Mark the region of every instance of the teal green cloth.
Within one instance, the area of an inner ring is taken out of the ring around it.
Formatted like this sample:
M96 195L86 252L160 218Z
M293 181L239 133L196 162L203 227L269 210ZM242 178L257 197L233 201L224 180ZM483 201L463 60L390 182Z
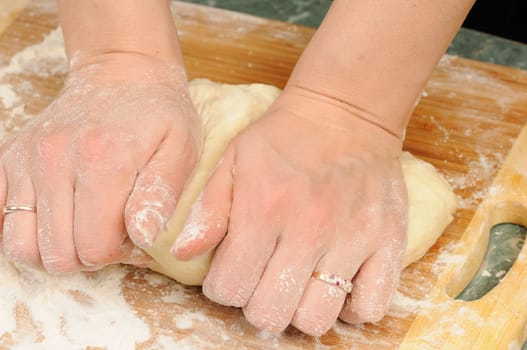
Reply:
M510 269L517 258L523 246L526 234L526 229L518 225L505 223L494 226L490 232L489 241L483 261L478 271L472 280L457 298L460 300L471 301L479 299L496 286L503 278Z

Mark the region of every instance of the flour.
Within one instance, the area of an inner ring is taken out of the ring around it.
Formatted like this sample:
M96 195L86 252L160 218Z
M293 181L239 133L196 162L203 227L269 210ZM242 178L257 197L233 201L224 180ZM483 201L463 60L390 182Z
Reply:
M21 349L48 349L85 348L89 346L105 346L108 350L133 349L137 341L144 341L150 337L149 329L132 311L120 294L121 281L127 270L115 265L94 273L77 273L66 276L52 276L43 272L15 266L9 263L4 255L0 255L0 308L2 312L0 319L0 348ZM9 333L16 336L12 344L7 338Z
M46 78L56 75L65 74L68 70L61 28L57 28L44 37L42 42L24 49L14 55L6 66L0 67L0 81L5 82L0 85L0 98L3 105L3 110L0 108L4 115L0 120L0 140L5 140L9 134L16 132L32 115L26 111L26 107L22 102L21 94L35 93L31 82L26 79L12 78L18 74L22 76L35 76Z
M0 79L3 79L12 74L36 75L40 77L48 77L60 74L65 74L68 69L64 47L64 43L61 29L58 28L47 34L41 43L28 47L17 53L12 57L8 65L0 68Z
M182 249L186 248L189 244L202 239L205 237L205 233L209 228L207 221L209 215L203 212L202 203L203 193L201 193L192 207L189 216L186 221L184 228L182 232L176 239L173 246L178 248L176 249Z
M16 103L20 101L20 97L17 95L12 86L13 85L7 84L0 84L0 99L1 99L4 106L4 108L8 109L13 107Z
M439 123L434 116L429 116L429 118L431 122L437 129L443 133L443 137L441 141L441 142L446 143L449 141L450 134L449 129Z
M399 317L403 318L408 316L414 313L418 310L423 307L423 301L421 300L414 299L402 293L401 291L397 290L394 294L392 299L392 303L388 311L387 315L395 317Z
M463 197L458 194L458 204L459 208L475 208L480 201L487 195L489 186L503 163L505 158L505 153L485 151L477 147L478 156L478 160L468 161L467 166L468 172L464 174L460 174L452 176L447 176L448 181L454 190L458 193L469 193L470 197Z

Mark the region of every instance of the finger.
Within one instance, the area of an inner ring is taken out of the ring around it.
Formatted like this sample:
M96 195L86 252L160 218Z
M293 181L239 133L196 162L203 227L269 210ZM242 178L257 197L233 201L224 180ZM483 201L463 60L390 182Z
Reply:
M300 301L305 288L309 280L319 256L314 254L312 247L303 247L291 242L281 240L277 247L264 272L253 295L247 305L243 309L246 319L257 328L276 333L283 331L291 321ZM290 250L293 245L295 251Z
M234 147L229 147L224 156L211 176L206 186L198 199L194 204L183 229L176 239L172 248L172 252L178 259L185 260L201 255L217 246L226 234L228 225L229 213L231 209L233 181L234 155Z
M229 231L229 233L222 242L216 252L209 271L203 283L203 293L210 299L220 304L228 306L241 307L245 306L253 293L269 259L273 253L276 242L276 235L260 234L264 232L255 227L244 226L249 229L241 231L237 230Z
M74 210L73 206L74 192L72 183L67 181L58 182L54 176L50 182L40 188L37 200L38 244L41 257L44 268L49 272L57 273L83 270L84 266L77 255L73 233L73 220Z
M270 212L266 215L260 210L249 210L251 201L250 196L257 192L246 186L244 192L240 194L239 201L234 201L232 207L228 230L227 234L217 249L208 274L203 283L203 292L210 299L223 305L239 307L245 306L252 294L275 248L278 235L281 229L278 221L267 220L268 217L277 217Z
M40 268L41 264L37 241L37 222L35 213L27 211L16 211L4 215L3 234L3 245L5 253L9 260ZM8 183L7 201L7 205L22 205L33 206L35 202L35 192L30 177L26 175L27 173L17 169L9 174L9 178L14 180Z
M79 270L83 268L76 251L73 235L73 217L74 213L73 206L74 195L73 182L73 176L66 173L64 165L64 151L68 149L68 135L60 132L50 134L42 138L38 144L38 160L35 164L36 173L35 186L37 194L37 217L38 231L37 240L43 266L49 272L67 272Z
M334 235L335 239L330 244L328 251L317 264L315 271L321 273L330 274L346 279L353 279L362 264L371 253L372 245L363 235L364 229L364 218L367 218L370 228L376 225L377 219L368 217L361 209L353 206L351 210L345 210L350 206L343 204L334 208L334 218L345 218L339 225L335 224ZM346 298L347 293L341 288L315 278L311 278L293 318L292 325L303 332L311 335L318 336L326 333L332 326L338 317ZM362 195L362 191L354 191L359 199Z
M4 167L2 163L0 163L0 205L2 208L6 206L8 188L7 187L7 178L6 176ZM3 210L0 210L0 222L2 226L0 228L0 254L4 254L3 241L3 233L4 217Z
M394 247L390 246L379 251L372 256L363 264L354 281L352 293L347 298L343 308L339 316L343 321L350 323L376 322L383 318L387 311L397 284L399 279L401 259L400 258L401 254Z
M320 336L326 333L334 324L341 310L346 299L347 293L340 287L320 280L315 278L311 278L308 284L292 320L291 324L304 333L314 336ZM333 249L324 255L317 264L315 271L322 273L330 274L346 279L351 280L358 270L361 264L364 260L364 251L356 246L345 250L341 244L339 248Z
M89 267L98 267L117 262L129 253L124 243L127 238L124 220L124 209L135 179L135 171L131 157L125 148L119 148L110 139L95 133L85 137L79 144L79 161L78 170L75 180L74 209L74 239L78 257L83 264Z
M151 247L159 232L166 224L171 215L175 211L177 202L187 180L195 165L196 157L191 151L191 146L187 152L177 157L173 153L178 151L180 141L174 137L168 136L160 146L158 150L138 176L132 192L126 205L125 214L126 226L130 239L141 248Z

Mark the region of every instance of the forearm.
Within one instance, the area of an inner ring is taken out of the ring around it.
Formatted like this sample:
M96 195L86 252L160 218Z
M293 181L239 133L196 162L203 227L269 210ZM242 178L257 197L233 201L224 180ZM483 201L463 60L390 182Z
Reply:
M85 0L81 1L67 0L59 0L60 18L64 34L67 54L73 65L82 65L102 58L105 54L124 53L162 61L172 64L182 64L180 49L175 26L172 18L167 0Z
M364 113L364 118L370 119L397 134L402 135L415 102L435 66L459 28L474 0L335 0L322 24L303 54L287 86L308 88L339 101L360 113Z

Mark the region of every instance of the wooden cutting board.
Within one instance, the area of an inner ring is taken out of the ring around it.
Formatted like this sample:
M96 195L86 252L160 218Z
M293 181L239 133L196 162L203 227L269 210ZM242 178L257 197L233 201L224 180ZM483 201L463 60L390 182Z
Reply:
M436 244L422 260L412 265L403 272L400 287L390 313L380 323L355 326L346 325L340 322L324 337L310 338L291 328L278 337L257 331L245 321L240 310L220 306L208 301L197 288L182 287L175 282L160 278L151 272L123 266L124 276L120 285L120 293L126 304L149 330L149 337L136 342L136 349L162 348L168 341L183 348L238 348L242 349L279 348L311 348L390 349L398 347L408 330L424 295L430 290L443 266L452 259L450 252L463 232L510 149L521 128L527 120L527 72L523 71L449 56L445 56L436 68L410 121L404 146L408 150L438 167L453 186L461 203L453 222ZM266 83L283 87L299 55L313 33L313 29L200 6L177 3L174 11L190 78L203 77L230 83ZM15 131L29 118L47 106L57 94L63 82L64 71L57 68L57 60L44 60L35 67L14 68L13 57L48 37L58 24L54 0L39 0L31 3L19 16L0 38L0 96L4 96L0 105L0 119L7 133ZM0 330L0 349L8 349L25 337L40 345L46 342L43 326L36 322L29 306L18 303L14 310L1 310L0 321L10 312L16 319L17 331ZM85 304L89 289L71 293L78 302ZM83 349L105 349L105 344L96 343ZM193 311L194 318L181 319ZM104 302L90 299L90 303Z

